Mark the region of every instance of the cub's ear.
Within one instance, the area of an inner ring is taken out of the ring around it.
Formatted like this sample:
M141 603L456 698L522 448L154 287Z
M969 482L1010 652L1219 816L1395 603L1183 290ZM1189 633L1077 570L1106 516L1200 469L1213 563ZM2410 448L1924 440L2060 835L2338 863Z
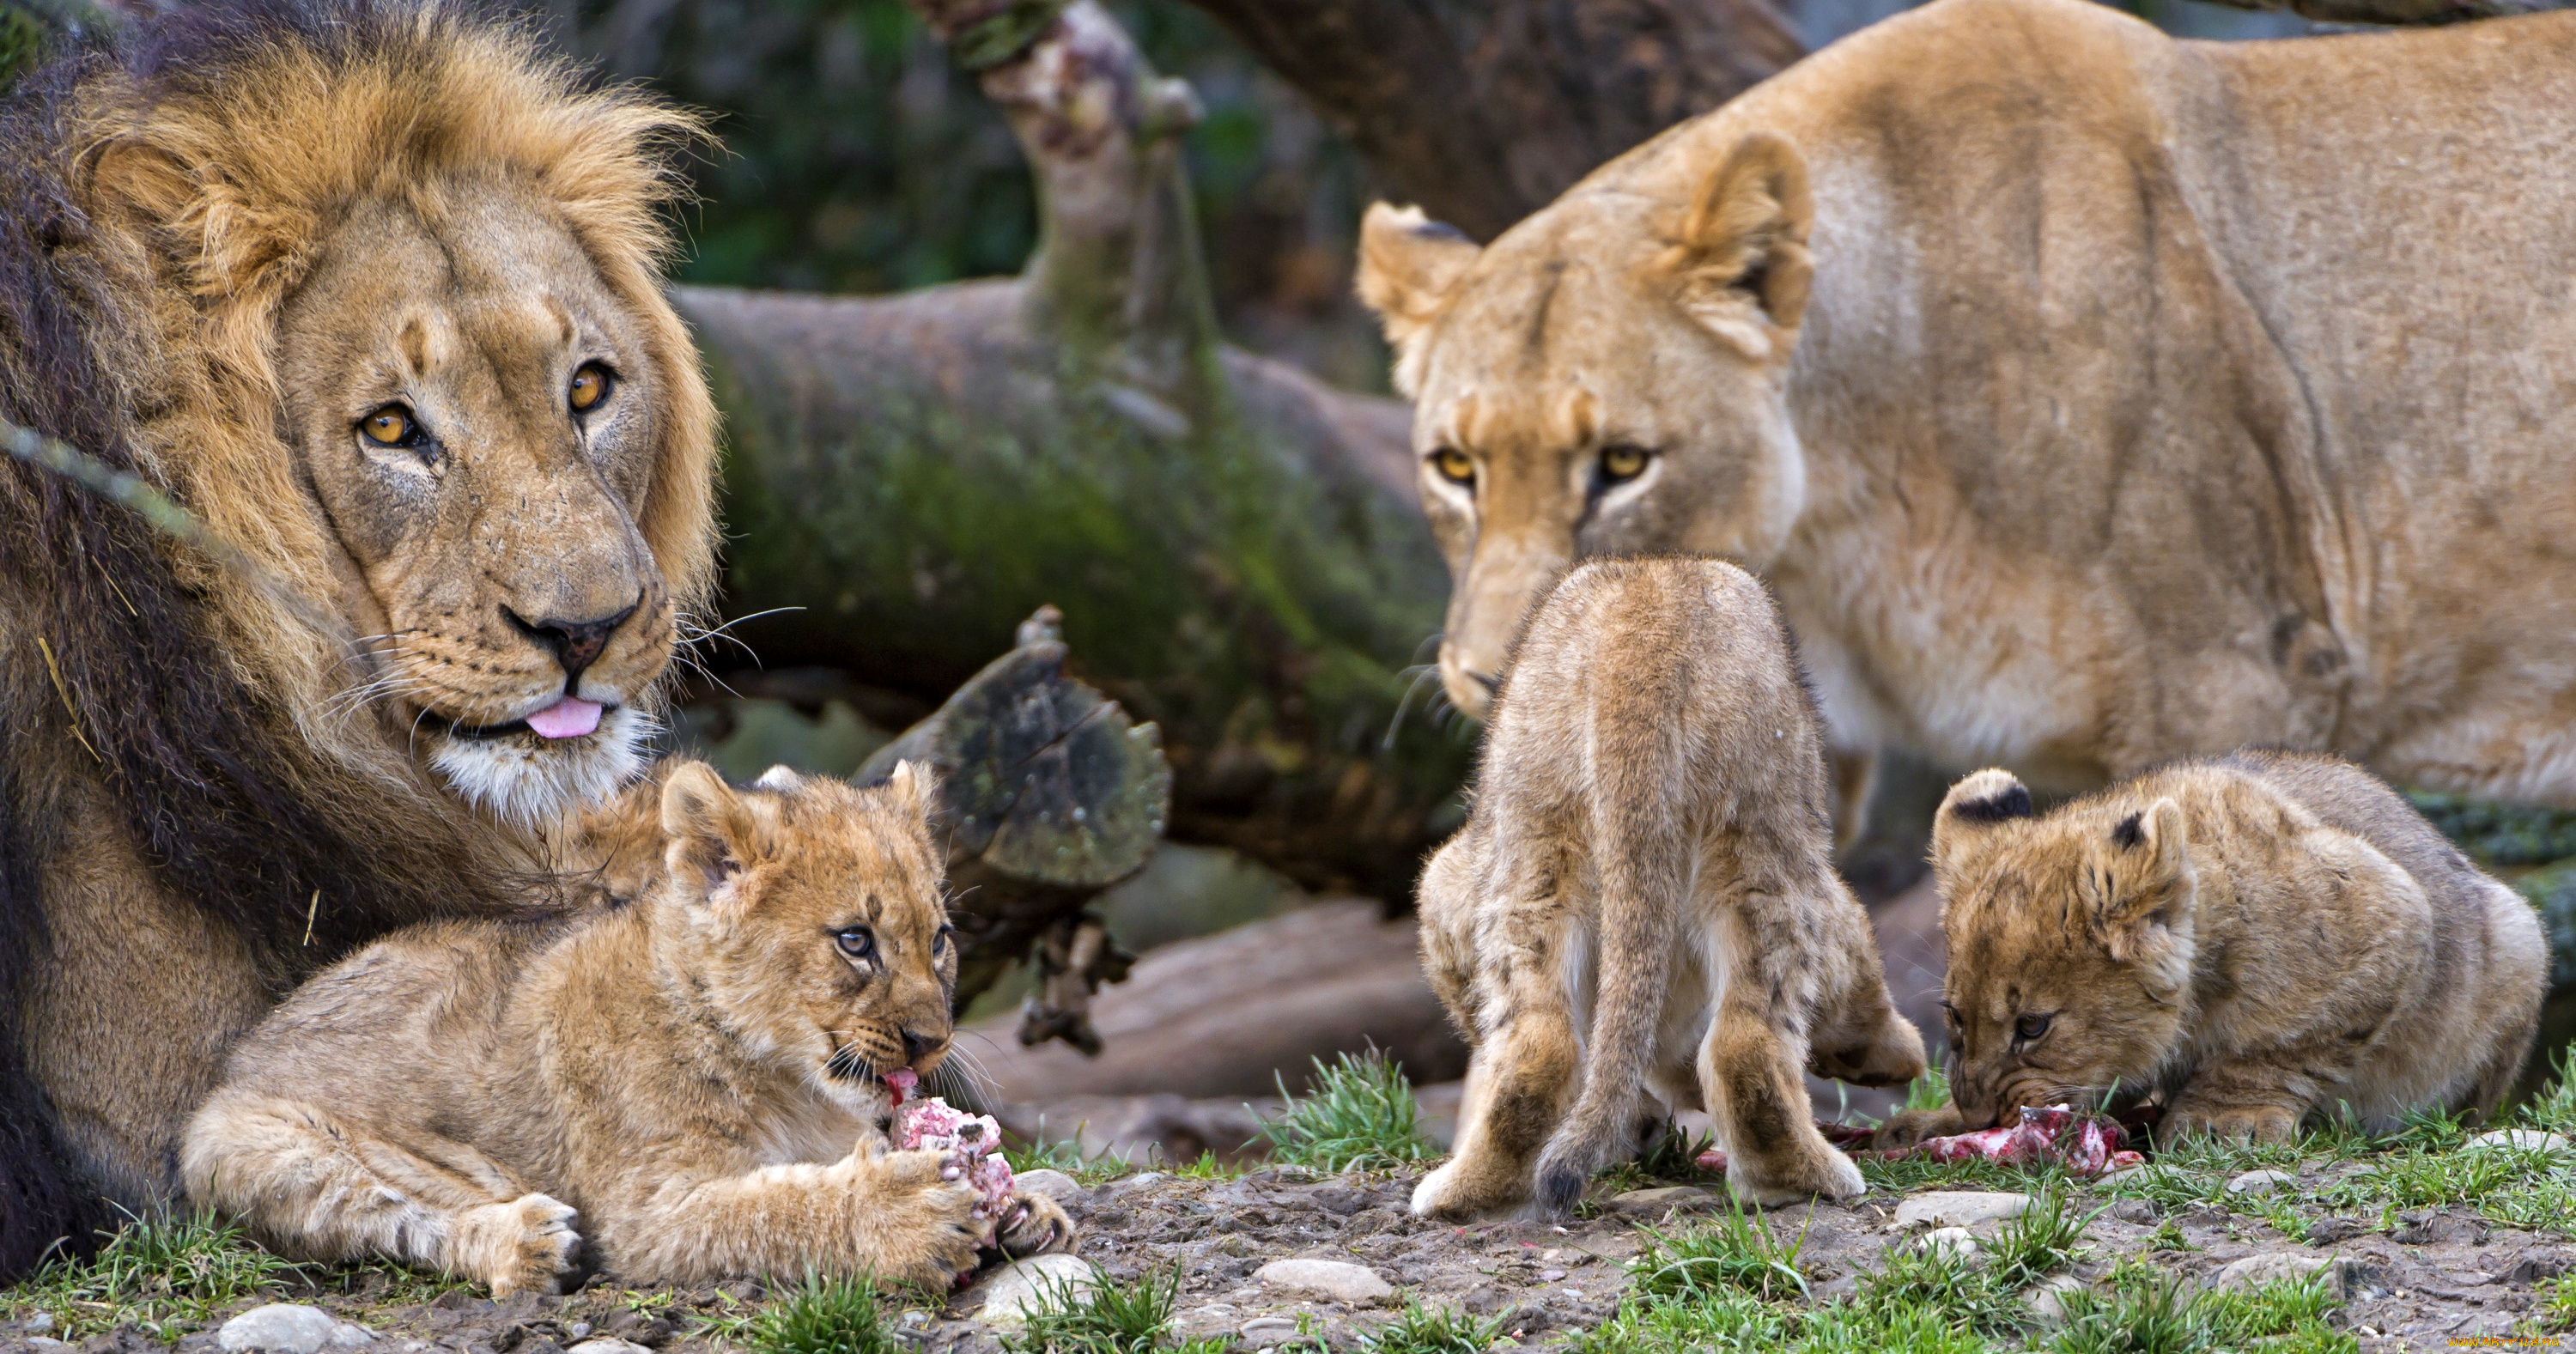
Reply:
M1418 207L1397 208L1381 202L1370 205L1362 222L1357 290L1362 301L1379 315L1386 338L1398 353L1393 382L1408 397L1417 394L1423 347L1420 341L1441 313L1482 250L1459 230L1427 218Z
M899 761L884 787L898 807L909 814L926 819L937 810L937 777L929 764L908 759Z
M2031 795L2021 781L2005 770L1989 768L1971 774L1951 787L1934 817L1932 855L1939 888L1945 899L1951 894L1951 882L1972 871L1975 864L2000 836L1994 829L2001 823L2037 817Z
M660 812L668 869L683 888L719 902L726 899L730 882L752 856L760 824L753 806L724 782L710 766L694 761L681 764L666 775L661 793Z
M2086 870L2079 886L2092 916L2092 929L2115 961L2139 964L2150 970L2151 986L2170 991L2188 980L2196 910L2196 876L2189 856L2187 822L2177 802L2163 797L2145 809L2122 816L2088 849Z
M1776 134L1756 131L1738 142L1703 182L1663 259L1677 303L1711 332L1755 361L1786 357L1802 317L1812 278L1812 261L1806 246L1813 219L1813 204L1802 160L1789 142Z

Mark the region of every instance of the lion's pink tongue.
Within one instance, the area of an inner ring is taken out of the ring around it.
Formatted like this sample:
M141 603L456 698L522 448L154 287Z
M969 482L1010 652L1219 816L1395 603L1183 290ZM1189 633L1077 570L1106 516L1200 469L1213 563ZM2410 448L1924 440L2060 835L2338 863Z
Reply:
M912 1069L899 1067L885 1073L882 1078L889 1089L892 1105L899 1106L912 1096L918 1081L917 1075Z
M561 739L585 736L595 731L601 720L603 707L599 704L567 696L554 704L527 716L526 722L533 731L548 739Z

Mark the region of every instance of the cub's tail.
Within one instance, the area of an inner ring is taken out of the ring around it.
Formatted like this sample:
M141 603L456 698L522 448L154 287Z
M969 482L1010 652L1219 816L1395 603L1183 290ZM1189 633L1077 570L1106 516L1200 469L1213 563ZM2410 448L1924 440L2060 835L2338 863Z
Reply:
M1570 1214L1590 1177L1631 1151L1636 1108L1657 1040L1690 873L1690 851L1678 806L1684 802L1677 728L1599 729L1589 838L1600 885L1595 961L1597 997L1584 1059L1584 1078L1577 1102L1539 1157L1536 1200L1551 1216Z

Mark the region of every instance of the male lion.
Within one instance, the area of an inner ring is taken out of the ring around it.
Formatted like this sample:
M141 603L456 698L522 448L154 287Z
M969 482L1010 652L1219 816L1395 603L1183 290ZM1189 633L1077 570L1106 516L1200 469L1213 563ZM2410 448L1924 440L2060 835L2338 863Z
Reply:
M384 1256L489 1284L495 1295L554 1288L586 1241L589 1259L631 1284L695 1283L742 1273L792 1279L810 1268L944 1287L989 1244L1015 1256L1068 1245L1073 1224L1050 1198L1017 1191L984 1216L984 1197L947 1152L889 1150L890 1074L933 1072L949 1051L958 953L945 908L928 775L906 761L875 790L776 768L746 789L729 788L706 764L672 760L593 819L585 850L637 884L617 905L544 927L506 920L426 923L382 939L305 984L235 1048L224 1081L188 1129L182 1156L191 1196L230 1213L283 1253L327 1262Z
M1430 860L1421 883L1421 945L1430 982L1474 1051L1454 1158L1420 1182L1411 1203L1418 1214L1468 1219L1534 1200L1542 1212L1564 1215L1596 1172L1630 1150L1641 1092L1649 1084L1666 1106L1709 1111L1735 1188L1763 1202L1861 1193L1859 1170L1825 1141L1811 1119L1802 1070L1870 1085L1903 1084L1924 1069L1921 1034L1891 1006L1867 916L1834 870L1822 733L1780 619L1761 586L1737 567L1708 559L1600 560L1574 569L1542 600L1514 653L1478 773L1471 822Z
M1959 781L1937 814L1932 848L1951 960L1945 986L1954 1104L1897 1116L1877 1134L1881 1148L1989 1125L2021 1108L2157 1096L2164 1105L2159 1131L2287 1140L2306 1122L2345 1114L2384 1132L2418 1109L2493 1111L2508 1091L2533 1041L2548 968L2548 949L2532 910L2516 893L2480 872L2386 785L2346 762L2318 755L2246 752L2167 766L2040 816L2021 781L1993 768Z
M2576 12L2420 31L2237 44L2174 41L2113 9L2076 0L1942 0L1845 39L1727 105L1625 154L1483 249L1407 211L1371 209L1359 283L1398 350L1397 383L1414 398L1421 491L1457 578L1441 658L1450 698L1479 712L1521 617L1566 562L1588 555L1674 549L1729 555L1769 578L1799 638L1841 751L1905 744L1953 765L2008 764L2037 783L2075 790L2174 756L2257 743L2339 750L2396 779L2504 798L2576 801L2576 487L2564 465L2576 442Z
M0 415L68 440L173 496L253 563L227 567L148 528L141 517L11 461L0 472L0 1132L0 1272L17 1270L61 1237L175 1194L179 1135L233 1042L298 978L399 921L516 909L516 882L548 865L540 826L634 770L680 614L704 602L712 579L711 408L689 339L657 289L671 148L697 132L692 118L627 92L589 90L510 31L407 0L254 0L186 8L121 40L75 51L20 82L0 121Z

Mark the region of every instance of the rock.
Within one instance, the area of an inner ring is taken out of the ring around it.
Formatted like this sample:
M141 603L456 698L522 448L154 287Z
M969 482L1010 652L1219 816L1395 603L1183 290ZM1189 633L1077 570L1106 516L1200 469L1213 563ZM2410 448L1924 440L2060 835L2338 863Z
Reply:
M2071 1274L2057 1276L2025 1292L2024 1296L2027 1303L2043 1322L2052 1325L2062 1323L2065 1317L2062 1296L2086 1288L2083 1280Z
M1961 1261L1973 1259L1982 1249L1967 1228L1962 1226L1936 1228L1924 1235L1918 1244L1925 1248Z
M2466 1146L2472 1148L2486 1148L2501 1147L2543 1152L2563 1152L2569 1149L2568 1139L2558 1134L2534 1129L2512 1129L2487 1132L2470 1139Z
M46 1312L38 1312L24 1321L21 1326L22 1332L29 1337L42 1336L51 1330L55 1324L53 1316Z
M1290 1317L1264 1316L1247 1321L1240 1327L1238 1334L1242 1342L1257 1349L1274 1347L1293 1339L1299 1334L1299 1323Z
M2339 1299L2348 1296L2355 1262L2340 1256L2308 1256L2290 1252L2268 1252L2247 1257L2228 1264L2209 1280L2207 1287L2218 1290L2251 1290L2271 1282L2285 1280L2304 1280L2321 1272L2327 1272L2327 1292Z
M2133 1225L2144 1226L2152 1225L2156 1220L2156 1211L2151 1203L2142 1199L2121 1199L2110 1205L2109 1214L2113 1218Z
M1099 1278L1091 1263L1070 1254L1049 1254L1018 1261L999 1270L978 1285L985 1297L976 1318L994 1326L1025 1325L1028 1315L1061 1301L1068 1291L1076 1295L1087 1294L1098 1286Z
M1234 1331L1240 1319L1239 1309L1228 1304L1211 1304L1180 1311L1173 1316L1171 1329L1174 1335L1183 1342L1226 1335Z
M1610 1210L1620 1213L1659 1216L1672 1210L1706 1207L1715 1202L1715 1195L1704 1189L1687 1186L1676 1186L1627 1191L1613 1197L1609 1202Z
M1287 1259L1264 1264L1252 1277L1264 1285L1319 1297L1354 1307L1372 1305L1392 1296L1394 1288L1369 1268L1356 1264L1331 1260Z
M2227 1193L2234 1195L2266 1194L2285 1189L2295 1190L2297 1183L2296 1176L2277 1170L2252 1170L2240 1174L2230 1179L2225 1187Z
M217 1345L224 1351L270 1351L274 1354L320 1354L324 1350L357 1348L373 1342L374 1336L355 1324L339 1322L321 1309L301 1304L274 1303L255 1308L225 1322L217 1333Z
M2335 1245L2363 1233L2366 1229L2361 1223L2349 1218L2328 1216L2316 1219L2309 1224L2305 1238L2310 1245L2319 1246Z
M1369 1205L1371 1197L1367 1192L1347 1185L1328 1184L1315 1187L1309 1195L1325 1212L1340 1216L1346 1216L1357 1212Z
M1013 1184L1021 1192L1043 1195L1060 1203L1067 1202L1084 1197L1088 1192L1074 1177L1062 1171L1043 1168L1015 1174Z
M1895 1227L1967 1227L2017 1216L2032 1205L2032 1196L2020 1193L1934 1191L1907 1198L1898 1205Z
M652 1354L648 1347L627 1340L610 1337L582 1340L570 1347L565 1354Z
M669 1341L675 1330L672 1322L622 1307L607 1318L603 1334L642 1346L657 1347Z
M36 1336L26 1340L26 1346L34 1354L69 1354L75 1347L62 1340L44 1336Z

